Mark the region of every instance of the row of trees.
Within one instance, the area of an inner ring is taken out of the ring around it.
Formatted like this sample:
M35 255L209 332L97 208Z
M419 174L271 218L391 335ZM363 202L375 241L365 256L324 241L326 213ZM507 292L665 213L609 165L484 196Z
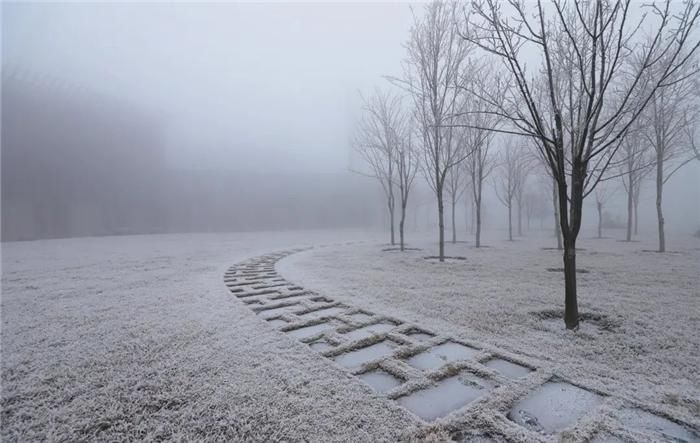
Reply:
M557 0L526 5L523 0L473 0L469 5L438 1L425 5L423 13L414 15L401 76L387 78L398 93L377 93L365 102L365 116L356 140L357 149L367 160L386 193L393 234L394 187L401 189L401 213L404 220L408 196L416 171L421 171L436 198L440 261L444 260L446 196L453 207L467 188L472 194L476 223L475 246L480 247L481 207L484 184L496 167L500 172L494 182L497 195L509 212L509 235L512 239L512 210L515 202L523 203L525 177L538 163L551 180L556 234L563 253L565 284L565 322L568 329L578 327L576 280L576 244L581 226L584 199L596 190L596 203L601 213L611 179L621 179L628 194L629 221L638 201L641 180L655 169L660 252L666 251L662 205L663 184L684 164L699 156L693 139L698 117L698 83L696 54L700 41L694 32L700 16L700 6L692 0L672 5L670 1L646 5L638 18L630 0L596 0L588 2ZM403 158L410 163L408 181L398 172ZM400 242L403 250L403 228L400 222Z

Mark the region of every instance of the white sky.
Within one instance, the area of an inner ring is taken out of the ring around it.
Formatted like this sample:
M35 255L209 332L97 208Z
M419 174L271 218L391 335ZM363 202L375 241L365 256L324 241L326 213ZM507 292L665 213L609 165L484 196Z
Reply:
M170 124L168 130L172 158L207 167L255 168L271 162L274 169L293 170L347 169L349 140L359 106L357 93L382 82L381 75L398 73L411 20L410 6L398 3L370 4L304 4L300 3L214 4L65 4L3 5L3 65L20 67L138 103L165 114Z

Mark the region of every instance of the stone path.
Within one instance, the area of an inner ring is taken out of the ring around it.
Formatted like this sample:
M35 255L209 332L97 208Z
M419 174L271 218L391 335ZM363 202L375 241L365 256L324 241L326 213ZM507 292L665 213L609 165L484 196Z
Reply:
M225 274L224 282L232 293L272 326L304 343L324 357L343 367L390 401L394 401L427 423L437 422L462 441L487 441L507 437L523 441L542 441L555 440L600 442L655 441L700 442L700 435L688 425L645 409L640 405L565 380L545 368L534 367L510 354L489 350L477 343L469 343L435 333L426 328L392 317L370 312L313 292L286 281L275 270L275 262L302 249L296 249L263 255L232 266Z

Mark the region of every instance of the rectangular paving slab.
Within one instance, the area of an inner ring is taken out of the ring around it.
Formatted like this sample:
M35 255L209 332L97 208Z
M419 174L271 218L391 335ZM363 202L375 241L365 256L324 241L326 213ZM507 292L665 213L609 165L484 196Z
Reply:
M498 358L494 358L484 363L485 366L495 370L500 373L504 376L508 378L514 379L522 377L532 372L532 369L509 361L504 359Z
M472 374L466 375L457 375L440 380L436 386L414 392L396 400L401 405L428 422L444 416L472 402L493 388L493 384L487 380Z
M336 315L342 313L348 309L347 307L343 306L332 307L324 308L302 314L299 316L318 317L327 316L331 316Z
M350 340L358 340L366 338L378 334L390 331L390 330L395 328L397 326L395 324L388 322L382 322L363 327L349 332L343 335Z
M359 378L372 387L376 391L380 393L385 393L402 384L402 380L381 369L377 369L375 370L369 371L359 375Z
M508 415L509 419L518 424L534 431L546 434L553 434L573 425L585 414L589 412L603 402L602 397L595 393L562 381L548 381L514 405Z
M440 367L447 363L462 360L466 360L471 358L479 352L477 349L451 341L449 341L440 345L429 348L426 350L409 358L406 362L411 366L423 370L435 369Z
M266 317L273 317L285 313L290 312L293 310L298 310L300 305L289 305L276 308L259 310L257 314Z
M298 339L303 339L325 331L333 329L333 324L326 322L318 324L304 327L292 330L286 332L290 335Z
M675 442L700 442L700 436L681 425L665 418L637 408L626 408L620 412L620 418L622 423L630 428L653 433Z
M387 340L365 347L352 351L338 355L333 359L339 364L347 368L353 368L363 364L389 355L394 351L395 347L394 343Z

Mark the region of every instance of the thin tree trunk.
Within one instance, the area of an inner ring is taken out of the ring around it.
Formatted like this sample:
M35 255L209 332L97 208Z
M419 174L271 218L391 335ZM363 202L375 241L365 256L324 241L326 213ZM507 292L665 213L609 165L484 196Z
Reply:
M633 187L634 189L633 181L633 177L630 171L629 178L629 186L627 194L627 216L626 239L628 242L632 240L633 212Z
M478 184L478 186L475 198L475 215L476 219L475 238L475 247L478 248L481 246L480 238L481 236L481 190L482 192L481 180Z
M404 238L404 228L406 213L406 205L403 201L402 203L401 212L401 217L399 225L400 247L401 251L404 251L405 247Z
M471 203L471 207L472 209L471 213L470 234L475 234L476 216L476 206L475 201L472 197Z
M452 233L452 243L455 244L457 239L456 234L455 210L456 204L455 198L453 194L451 202L451 211Z
M509 237L509 241L513 241L513 236L512 231L513 233L512 224L512 205L508 205L508 217Z
M518 220L518 236L522 237L522 211L521 204L522 203L518 202L518 208L517 212Z
M557 184L554 180L553 187L553 192L552 192L554 211L554 234L557 240L557 249L561 251L563 247L562 242L562 232L560 224L560 210L558 201Z
M638 213L639 201L639 193L640 191L639 188L635 194L634 201L634 236L638 235L639 219Z
M395 206L393 200L393 194L390 198L389 208L390 218L390 228L391 246L395 245L395 230L394 223L395 225L394 214L394 208Z
M602 202L597 201L599 202L596 202L598 214L598 238L601 239L602 237L602 206L603 208Z
M663 155L657 155L657 166L656 189L657 193L656 198L656 204L658 223L658 235L659 245L658 252L666 252L665 243L664 220L662 206L663 178Z
M438 207L438 214L439 236L439 261L444 263L444 213L443 194L442 189L438 189L437 193Z

